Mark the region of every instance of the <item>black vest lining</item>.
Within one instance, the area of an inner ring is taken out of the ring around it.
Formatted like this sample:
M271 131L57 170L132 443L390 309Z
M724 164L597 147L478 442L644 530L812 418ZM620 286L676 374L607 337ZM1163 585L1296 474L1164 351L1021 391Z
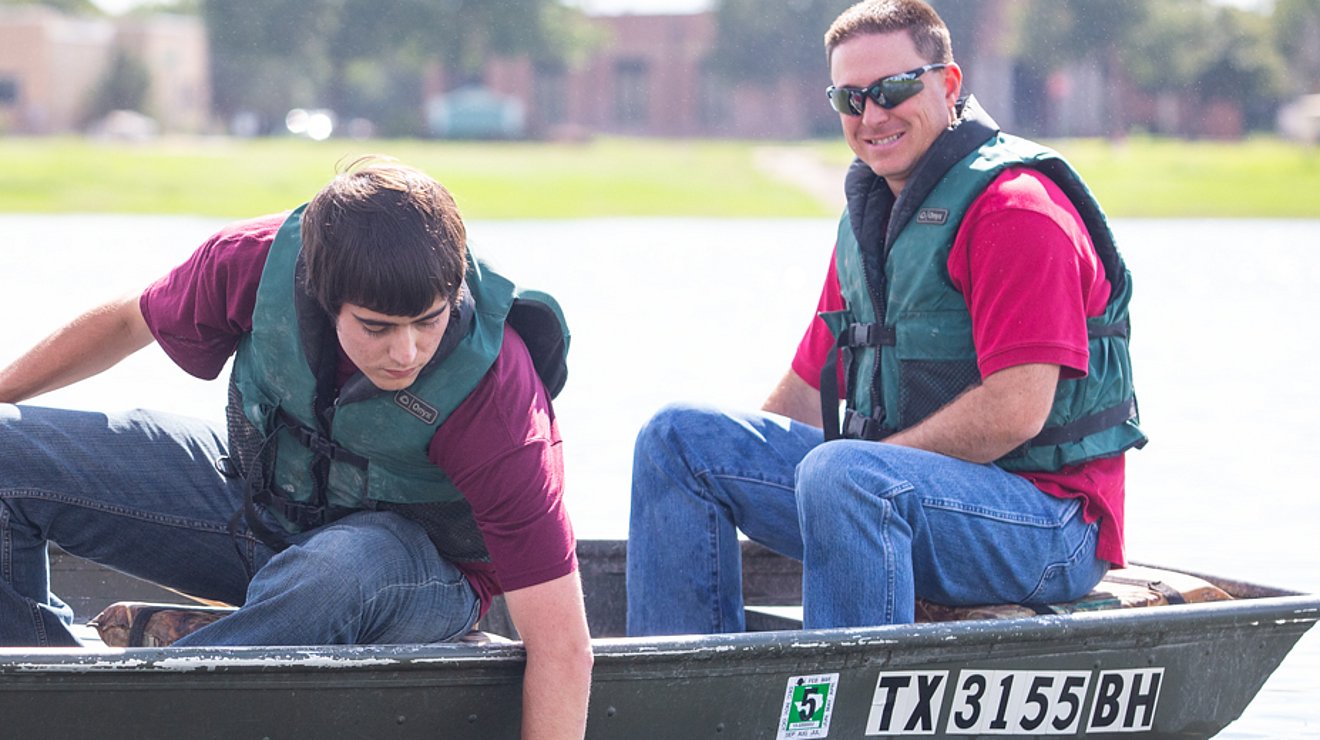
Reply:
M509 311L507 322L518 334L527 348L537 374L542 380L550 397L555 398L565 385L567 378L567 365L564 359L567 353L568 339L563 331L558 317L551 308L538 301L515 299Z
M896 203L887 229L886 244L891 244L916 214L920 206L953 166L977 150L999 133L999 126L979 105L975 99L969 96L958 102L956 110L957 116L954 125L942 132L915 166L913 177L905 185Z

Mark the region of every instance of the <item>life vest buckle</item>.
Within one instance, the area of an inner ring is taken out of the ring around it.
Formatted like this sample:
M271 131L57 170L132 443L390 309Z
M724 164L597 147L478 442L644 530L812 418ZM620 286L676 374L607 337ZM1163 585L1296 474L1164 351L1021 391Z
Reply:
M840 344L845 347L870 347L891 346L895 344L896 336L895 330L891 327L873 323L855 323L848 326L844 331L843 340Z
M884 426L883 417L877 418L863 415L851 409L845 409L842 433L845 438L863 439L872 441L882 439L890 431Z

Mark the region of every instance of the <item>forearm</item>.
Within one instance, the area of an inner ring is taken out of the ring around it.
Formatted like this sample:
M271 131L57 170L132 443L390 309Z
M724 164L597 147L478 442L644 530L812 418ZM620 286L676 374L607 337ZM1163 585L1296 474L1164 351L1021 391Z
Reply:
M988 463L1003 456L1027 439L1005 434L993 425L993 410L988 410L978 386L964 394L919 423L883 439L887 443L921 449L975 463Z
M575 572L551 581L505 594L510 613L524 643L527 659L523 682L522 737L526 740L581 740L585 731L593 659L580 582Z
M974 386L919 423L885 438L883 442L927 450L975 463L987 463L1000 458L1039 433L1050 411L1059 374L1058 366L1040 364L1009 368L986 378L982 384Z
M523 740L580 739L585 734L592 665L591 651L588 644L576 651L553 655L529 650L523 685L523 713L522 734Z
M0 402L17 403L74 383L102 372L153 341L138 305L138 296L134 294L111 301L87 312L47 337L8 366L0 370Z
M763 404L762 410L788 417L818 428L823 426L820 392L808 384L790 369L783 377Z

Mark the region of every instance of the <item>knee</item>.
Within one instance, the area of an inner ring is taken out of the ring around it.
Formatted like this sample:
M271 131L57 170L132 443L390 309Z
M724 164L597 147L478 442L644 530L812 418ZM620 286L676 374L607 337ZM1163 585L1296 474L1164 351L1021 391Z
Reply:
M710 430L722 414L710 408L691 404L675 403L666 406L656 413L642 428L638 434L635 445L635 454L639 457L644 457L663 449L670 449L683 446L684 441L694 439L694 432Z
M828 517L848 507L847 501L856 501L871 506L892 506L895 495L910 488L876 452L876 443L852 440L837 440L814 447L798 465L796 472L796 486L800 510L804 516L818 515Z
M4 403L0 403L0 441L8 438L10 434L16 431L17 426L21 421L22 415L18 407L12 404Z
M831 496L847 482L855 461L848 451L848 447L854 443L847 441L832 441L817 446L807 453L797 467L796 474L799 497L803 496L816 497L820 495Z

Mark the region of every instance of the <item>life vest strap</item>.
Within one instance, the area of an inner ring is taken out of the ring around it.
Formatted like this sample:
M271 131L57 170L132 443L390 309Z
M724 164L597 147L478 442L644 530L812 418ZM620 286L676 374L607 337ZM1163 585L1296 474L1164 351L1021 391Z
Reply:
M317 456L338 462L344 462L364 470L368 467L369 462L367 458L351 451L325 436L318 431L305 426L281 408L276 411L282 425L297 441Z
M1065 424L1045 429L1018 449L1018 453L1025 454L1028 447L1060 445L1079 441L1089 435L1120 425L1137 417L1137 408L1135 398L1129 398L1120 404L1074 420Z
M843 421L843 436L849 438L876 441L884 438L896 430L885 425L883 419L866 416L851 409L845 409Z
M1124 320L1116 323L1103 325L1095 328L1088 328L1088 338L1115 337L1128 338L1130 329L1130 321Z
M826 441L841 438L879 439L894 430L883 427L885 415L882 407L876 417L867 417L856 413L850 409L846 412L841 431L838 412L839 391L837 377L838 354L842 353L844 357L844 366L851 377L854 348L892 346L896 343L896 329L883 324L854 322L848 325L839 333L822 369L820 385L823 428Z

